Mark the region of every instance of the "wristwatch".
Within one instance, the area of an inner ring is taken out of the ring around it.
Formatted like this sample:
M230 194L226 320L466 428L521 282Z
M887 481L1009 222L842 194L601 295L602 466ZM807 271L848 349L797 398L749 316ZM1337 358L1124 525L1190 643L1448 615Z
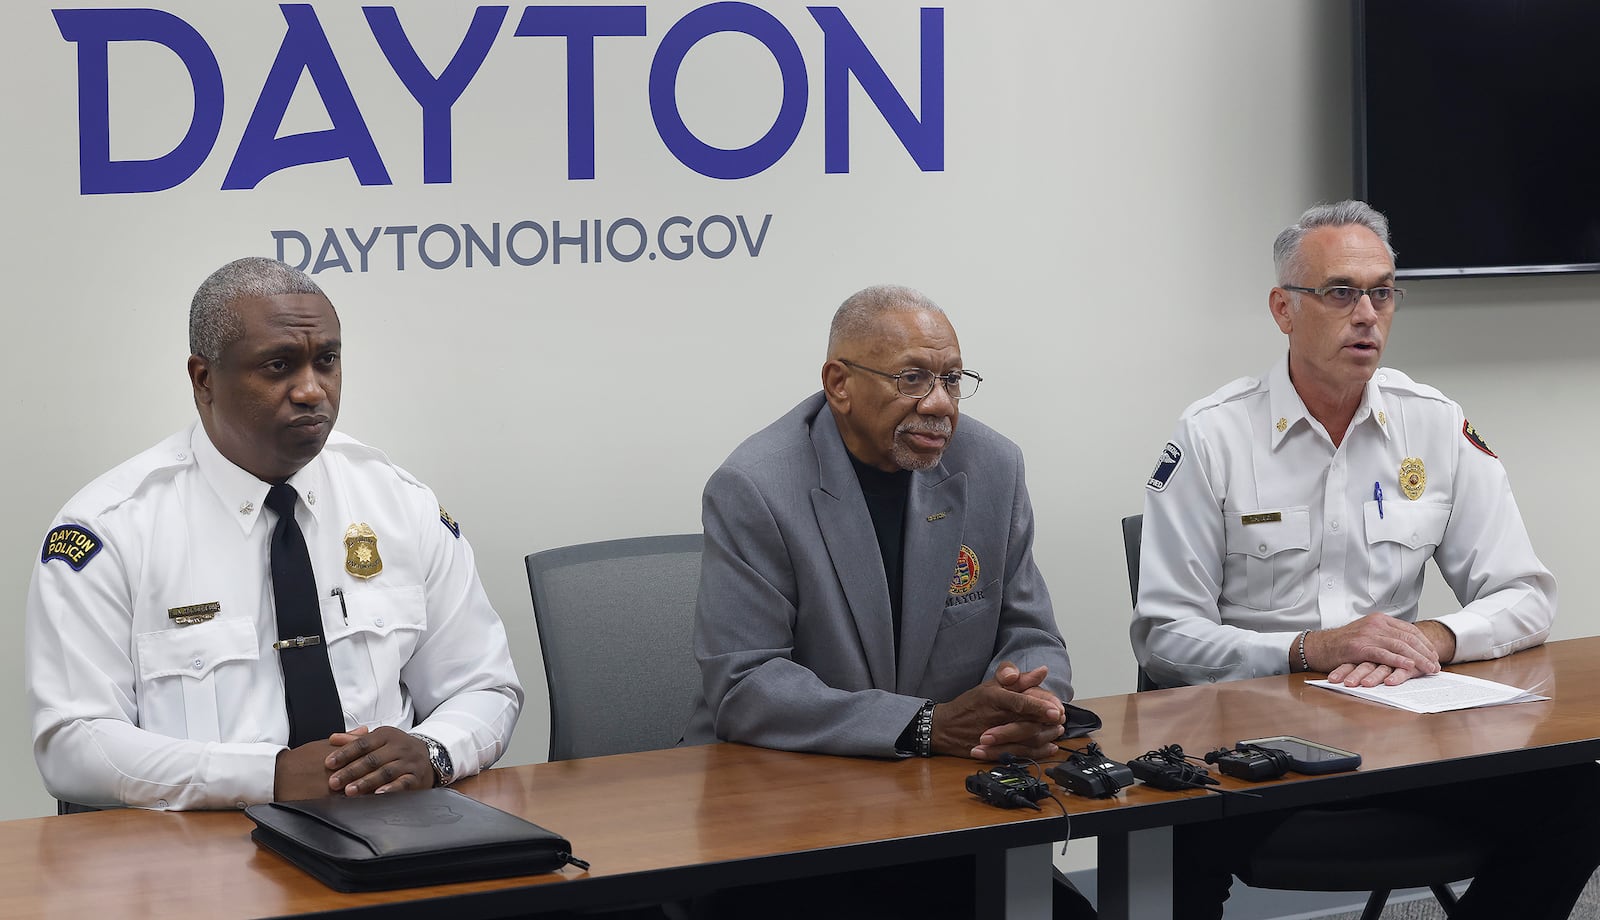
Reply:
M411 735L424 743L427 747L428 755L434 774L434 786L441 787L450 785L455 778L453 763L447 749L438 741L428 736L413 732Z

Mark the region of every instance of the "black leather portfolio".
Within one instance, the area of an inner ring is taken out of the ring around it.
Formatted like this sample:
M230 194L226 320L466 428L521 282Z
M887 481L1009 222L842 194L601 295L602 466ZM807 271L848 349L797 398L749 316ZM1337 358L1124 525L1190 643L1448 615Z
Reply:
M246 808L246 814L257 824L251 838L338 891L366 891L551 872L570 863L587 869L587 864L571 856L571 844L558 834L449 789L435 788L384 794L269 803Z

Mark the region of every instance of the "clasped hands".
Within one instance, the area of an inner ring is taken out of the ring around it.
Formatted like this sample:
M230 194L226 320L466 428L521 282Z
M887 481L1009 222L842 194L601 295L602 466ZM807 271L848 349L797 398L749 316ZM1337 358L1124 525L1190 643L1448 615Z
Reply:
M1338 628L1314 631L1306 636L1305 654L1312 671L1327 671L1329 681L1352 687L1396 686L1413 677L1436 673L1455 656L1455 637L1448 627L1436 621L1424 620L1415 624L1384 614L1375 612ZM1291 649L1291 658L1297 657L1299 651Z
M1041 687L1049 671L1044 665L1024 673L1010 662L1002 662L991 679L948 702L936 705L933 714L932 747L935 752L992 761L1006 754L1037 760L1055 756L1059 752L1055 742L1064 732L1066 706L1054 695Z
M415 737L393 726L383 726L370 730L363 726L350 731L335 733L325 740L311 742L280 752L276 762L274 798L281 801L336 795L353 796L432 787L434 775L426 744Z

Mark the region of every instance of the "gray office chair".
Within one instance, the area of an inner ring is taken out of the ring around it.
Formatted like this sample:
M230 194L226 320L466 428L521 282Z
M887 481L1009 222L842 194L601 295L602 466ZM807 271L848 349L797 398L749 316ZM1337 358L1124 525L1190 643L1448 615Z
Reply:
M1303 808L1277 827L1267 840L1256 841L1247 863L1236 875L1250 887L1292 891L1371 891L1360 920L1378 920L1392 890L1427 887L1434 893L1447 917L1456 909L1456 898L1448 883L1474 877L1487 858L1487 846L1461 828L1427 824L1424 816L1408 814L1408 840L1427 841L1426 847L1329 847L1330 840L1360 840L1374 828L1393 826L1395 819L1386 808L1349 809ZM1137 606L1143 515L1132 515L1121 520L1132 603ZM1158 689L1140 666L1138 690Z
M672 747L680 738L700 686L700 673L692 653L692 630L703 542L700 533L624 539L563 547L527 555L525 559L549 692L551 724L549 755L550 761Z

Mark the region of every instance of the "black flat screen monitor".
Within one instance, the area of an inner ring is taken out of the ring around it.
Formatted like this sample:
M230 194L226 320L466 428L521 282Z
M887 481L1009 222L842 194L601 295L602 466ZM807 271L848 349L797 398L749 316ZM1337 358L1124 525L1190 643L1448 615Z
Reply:
M1595 0L1359 0L1355 28L1356 194L1389 216L1401 278L1600 271L1600 3Z

